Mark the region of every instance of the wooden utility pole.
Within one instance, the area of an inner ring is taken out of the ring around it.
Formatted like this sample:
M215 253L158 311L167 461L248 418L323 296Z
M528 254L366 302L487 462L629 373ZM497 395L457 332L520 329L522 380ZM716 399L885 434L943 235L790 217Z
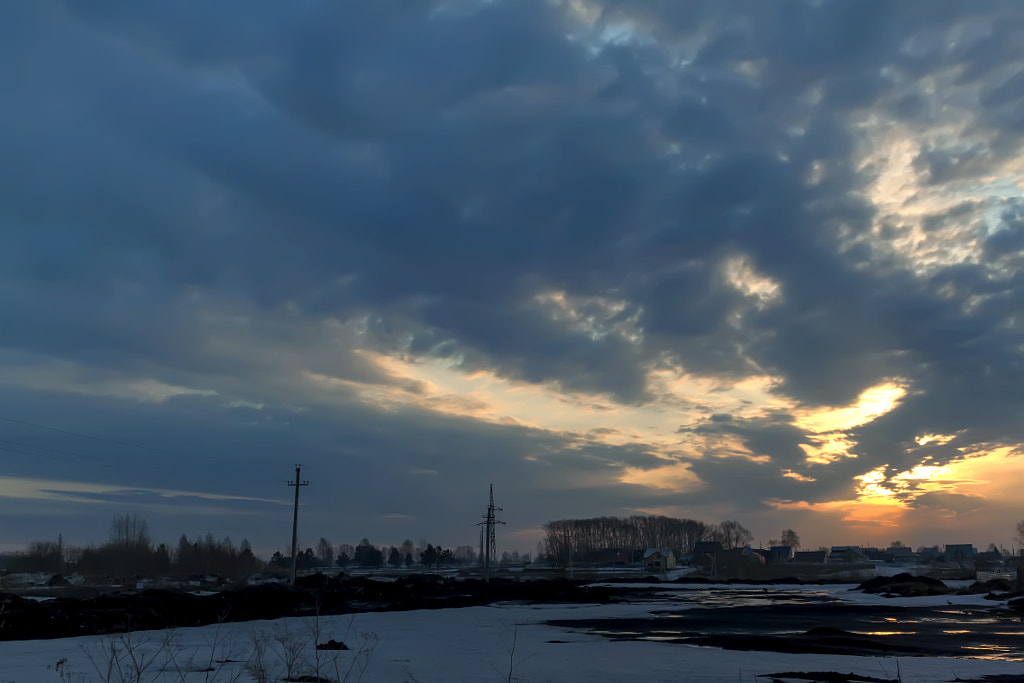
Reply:
M293 586L296 580L297 564L297 521L298 515L299 493L300 487L309 485L309 481L301 481L300 477L301 465L296 463L295 477L295 481L289 481L287 485L295 487L292 539L291 547L292 559L290 581Z

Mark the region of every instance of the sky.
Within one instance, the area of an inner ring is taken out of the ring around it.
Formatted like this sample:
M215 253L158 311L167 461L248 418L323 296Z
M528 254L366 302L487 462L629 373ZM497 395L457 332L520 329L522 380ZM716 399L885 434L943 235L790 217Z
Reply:
M762 543L792 527L807 546L1012 542L1024 471L1024 3L1009 1L777 0L417 0L160 3L36 0L0 5L0 499L0 549L59 536L74 544L104 542L114 514L140 513L157 541L213 533L270 553L290 544L293 465L302 463L300 544L416 541L475 546L490 483L502 509L498 548L531 550L549 519L660 513L712 522L737 519Z

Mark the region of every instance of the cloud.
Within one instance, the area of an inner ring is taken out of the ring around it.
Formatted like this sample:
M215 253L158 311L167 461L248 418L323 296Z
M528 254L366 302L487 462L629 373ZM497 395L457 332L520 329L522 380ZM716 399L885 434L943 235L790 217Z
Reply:
M983 497L935 491L922 494L915 499L915 506L921 508L957 515L963 515L979 509L984 506L985 501Z
M189 467L212 463L201 490L270 498L267 468L300 459L333 481L359 481L350 498L310 496L312 520L410 514L427 534L432 520L450 533L481 504L462 499L496 480L524 501L547 490L521 528L538 529L546 518L673 506L716 514L853 501L859 476L882 471L887 481L922 464L948 465L971 453L1021 443L1021 239L1021 8L1015 3L697 2L679 6L626 0L324 3L257 8L227 0L192 9L116 3L85 5L49 0L0 10L0 58L20 67L0 84L6 106L0 116L0 415L128 438L158 449L131 454L29 429L11 436L64 463L80 482L181 490ZM46 463L17 463L20 475L38 477ZM945 443L918 444L928 434L955 435ZM914 504L945 499L924 492Z

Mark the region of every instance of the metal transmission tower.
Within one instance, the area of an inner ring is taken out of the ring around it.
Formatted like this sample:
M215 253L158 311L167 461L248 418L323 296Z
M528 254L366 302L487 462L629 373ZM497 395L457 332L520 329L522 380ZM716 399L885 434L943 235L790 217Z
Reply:
M495 506L493 492L493 484L491 484L489 502L483 524L485 529L484 538L482 538L482 543L484 554L484 560L483 564L485 577L489 576L492 563L496 557L496 535L495 531L496 525L506 523L496 519L496 512L504 510Z
M309 485L309 481L300 481L300 475L301 465L296 463L295 470L295 480L287 482L289 486L295 486L295 491L293 521L292 546L291 585L294 585L296 580L297 558L297 521L298 513L299 493L300 487Z

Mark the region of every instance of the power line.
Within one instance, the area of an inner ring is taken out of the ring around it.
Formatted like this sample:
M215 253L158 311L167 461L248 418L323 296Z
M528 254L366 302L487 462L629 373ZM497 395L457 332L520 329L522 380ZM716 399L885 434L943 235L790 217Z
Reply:
M155 450L149 447L139 444L106 437L102 437L71 431L18 419L0 416L0 421L23 425L39 429L102 442L112 443L133 448L148 450Z
M28 456L39 455L30 452L14 448L0 446L0 451L10 452ZM46 457L45 455L41 457Z
M115 454L110 453L90 454L46 446L39 446L22 441L7 439L0 439L7 447L0 446L0 450L36 458L42 458L59 462L69 462L76 461L85 464L101 462L122 467L129 463L138 464L138 457L133 455L130 461L127 453ZM102 444L112 444L144 451L149 454L161 453L177 456L176 452L166 449L148 446L120 439L98 436L15 418L0 415L0 422L4 422L88 440ZM152 468L154 462L166 465L159 458L147 464L147 468ZM34 451L46 451L44 453ZM57 455L47 455L52 453Z
M41 446L13 440L5 439L0 439L0 443L9 444L15 446L68 456L70 458L77 458L82 461L107 460L116 464L123 464L124 460L116 456L101 454L86 454L49 447ZM47 458L55 460L61 459L39 453L32 452L14 451L33 456ZM15 450L13 449L2 449L5 450Z

